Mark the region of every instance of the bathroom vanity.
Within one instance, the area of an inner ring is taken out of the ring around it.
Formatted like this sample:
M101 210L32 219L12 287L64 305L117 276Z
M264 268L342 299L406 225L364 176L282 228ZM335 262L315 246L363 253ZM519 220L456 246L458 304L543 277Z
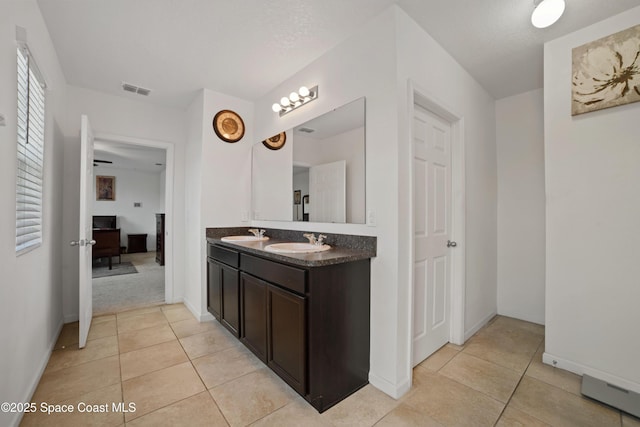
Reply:
M321 413L368 383L370 336L370 258L375 256L375 238L365 237L367 248L349 246L335 240L332 249L325 252L301 254L278 254L265 251L266 246L295 238L301 242L302 232L295 232L291 236L279 235L277 230L269 230L270 241L226 243L220 240L220 234L229 233L231 229L207 229L207 259L208 311L261 360ZM358 240L348 239L347 244Z

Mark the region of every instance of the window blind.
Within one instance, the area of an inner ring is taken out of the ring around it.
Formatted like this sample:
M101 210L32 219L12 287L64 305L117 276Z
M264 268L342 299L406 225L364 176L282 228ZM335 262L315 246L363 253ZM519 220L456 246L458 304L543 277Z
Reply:
M28 50L21 46L17 50L17 160L16 201L16 252L21 252L41 244L42 240L42 218L44 142L45 94L43 82L34 64L30 64L31 60Z

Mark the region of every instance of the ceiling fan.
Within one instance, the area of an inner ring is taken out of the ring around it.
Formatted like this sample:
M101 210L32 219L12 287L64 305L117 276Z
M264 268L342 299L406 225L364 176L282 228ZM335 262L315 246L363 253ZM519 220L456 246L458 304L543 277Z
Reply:
M99 166L98 163L112 164L114 162L106 160L102 160L94 159L93 167L98 166Z

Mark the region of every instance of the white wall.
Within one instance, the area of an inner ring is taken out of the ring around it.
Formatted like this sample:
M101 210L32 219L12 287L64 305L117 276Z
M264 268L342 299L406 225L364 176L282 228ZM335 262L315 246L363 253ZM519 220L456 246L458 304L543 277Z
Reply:
M147 234L147 251L156 251L156 224L155 213L164 213L164 200L160 198L160 173L121 169L103 166L94 168L95 175L115 176L115 201L95 201L95 185L93 185L94 200L93 207L93 215L117 215L117 226L120 230L121 238L121 246L128 246L128 234ZM142 207L134 207L134 202L140 202Z
M180 110L132 100L73 86L67 86L67 121L65 131L64 170L64 197L63 242L68 242L77 238L79 214L79 176L80 150L79 137L80 115L87 114L95 134L107 134L158 141L173 144L174 148L173 202L174 208L166 211L166 220L172 222L173 238L173 262L172 271L174 286L173 295L168 302L181 301L183 296L185 255L185 219L184 214L185 194L182 190L185 186L185 148L186 143L185 112ZM66 321L78 320L78 250L63 244L63 277L64 287L63 310Z
M571 49L636 25L640 22L640 6L628 11L545 44L544 61L545 180L547 197L546 220L546 321L545 362L557 361L557 366L580 374L586 373L640 393L640 341L638 337L640 289L640 267L638 245L640 234L640 147L638 135L638 120L640 116L640 102L571 117Z
M266 147L260 142L254 143L252 147L252 164L251 168L252 180L252 218L258 220L279 220L290 221L292 217L291 207L293 199L293 148L298 137L290 130L286 130L286 144L278 150L272 150Z
M496 101L496 131L498 174L498 291L497 307L499 314L538 323L544 324L545 309L544 305L545 271L545 211L543 90L539 89Z
M410 131L411 125L408 80L412 82L422 93L462 119L464 123L465 200L461 202L464 206L466 215L466 244L455 249L464 251L466 259L465 273L466 277L464 325L465 336L469 336L480 328L496 313L497 285L497 238L497 185L495 131L495 101L457 62L404 12L398 9L396 24L398 29L397 47L398 51L397 95L399 102L398 114L400 125L398 129L399 153L398 211L399 221L398 237L399 241L398 259L402 260L399 270L400 298L399 315L402 356L401 374L404 381L410 381L411 371L408 367L410 356L410 321L407 314L411 313L410 296L411 289L409 281L412 240L410 215L411 209L411 149ZM382 168L379 173L382 179L388 173Z
M0 268L2 276L0 290L0 339L2 346L0 357L0 402L28 402L45 367L62 324L61 225L62 221L63 125L65 118L66 82L36 2L31 0L2 1L0 17L0 85L2 92L0 99L0 113L5 116L6 126L0 127ZM41 246L17 257L15 251L16 124L17 97L15 25L26 28L28 45L43 74L47 85L46 96L44 158L43 242ZM0 426L17 425L21 414L0 412Z
M249 225L249 215L251 208L251 147L253 143L253 103L212 91L203 89L188 110L187 178L186 182L187 252L188 265L185 281L185 303L199 319L211 318L206 309L206 228L211 227L237 226L243 224ZM242 139L235 143L227 143L217 137L212 126L212 120L216 113L224 109L229 109L239 114L245 125L245 133Z

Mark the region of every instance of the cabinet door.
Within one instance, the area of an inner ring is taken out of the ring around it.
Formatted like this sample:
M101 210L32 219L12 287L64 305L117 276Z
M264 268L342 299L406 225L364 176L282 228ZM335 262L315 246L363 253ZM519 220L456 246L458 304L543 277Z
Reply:
M248 274L241 273L241 320L242 324L241 335L241 341L259 358L266 363L267 357L267 283Z
M306 362L307 358L306 349L306 299L281 288L268 285L268 317L269 321L268 348L268 365L293 388L304 396L306 393L307 375Z
M214 261L210 257L207 260L207 281L208 285L207 290L208 294L207 299L207 309L216 319L221 320L222 294L222 283L221 268L220 264Z
M220 265L221 275L222 299L221 323L233 334L237 337L239 337L240 327L240 315L239 274L238 270L229 267L224 265Z

